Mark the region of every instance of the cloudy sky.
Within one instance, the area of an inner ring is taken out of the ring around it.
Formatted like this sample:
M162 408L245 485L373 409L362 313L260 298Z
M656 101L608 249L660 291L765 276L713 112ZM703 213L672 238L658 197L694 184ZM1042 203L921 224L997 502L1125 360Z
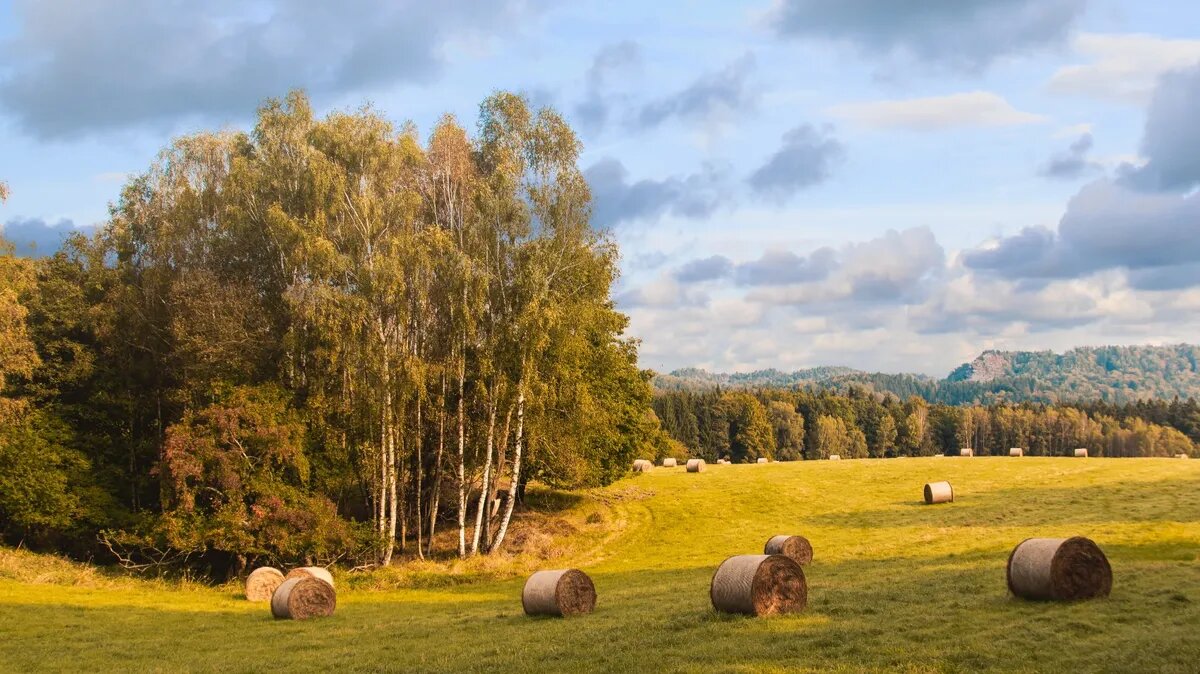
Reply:
M665 370L692 365L722 370L831 365L943 375L984 348L1060 350L1084 344L1196 342L1200 327L1200 3L1188 1L1012 0L900 3L890 0L794 0L617 2L224 0L0 0L0 173L14 193L0 213L6 235L27 250L50 251L65 231L100 223L126 175L143 170L172 136L203 128L247 126L259 101L303 86L324 111L372 102L395 119L426 129L445 111L473 121L479 101L495 89L514 89L566 113L585 141L583 167L595 193L595 224L611 229L623 247L622 278L614 292L642 343L642 366Z

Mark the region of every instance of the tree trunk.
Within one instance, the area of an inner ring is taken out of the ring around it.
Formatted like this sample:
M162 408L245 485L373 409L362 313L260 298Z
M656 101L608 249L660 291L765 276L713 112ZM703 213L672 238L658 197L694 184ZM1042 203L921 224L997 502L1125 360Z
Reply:
M446 403L446 380L444 372L441 378L441 392L439 408L438 439L438 444L435 458L434 473L431 498L429 536L427 554L432 556L432 549L435 535L440 502L443 456L445 432Z
M416 423L415 454L416 460L415 483L415 515L418 557L424 560L425 554L423 548L423 538L422 533L424 525L422 514L424 464L422 452L423 444L422 411L422 399L418 396L416 412ZM419 393L422 397L426 390L424 380L424 375L422 375L422 382Z
M494 386L489 403L489 414L488 431L486 445L486 454L483 474L471 548L471 556L478 554L482 529L484 524L483 517L488 505L487 500L490 494L490 488L496 415L496 391Z
M460 362L457 410L458 434L458 462L457 467L458 501L457 517L458 531L458 556L461 558L466 556L466 516L467 500L465 476L465 408L464 404L465 392L465 337L463 343L463 352L460 356Z
M525 394L523 380L518 385L517 418L517 432L515 444L512 475L505 512L498 531L495 542L492 547L493 552L500 549L504 540L512 515L516 500L517 485L520 479L523 444L523 430Z

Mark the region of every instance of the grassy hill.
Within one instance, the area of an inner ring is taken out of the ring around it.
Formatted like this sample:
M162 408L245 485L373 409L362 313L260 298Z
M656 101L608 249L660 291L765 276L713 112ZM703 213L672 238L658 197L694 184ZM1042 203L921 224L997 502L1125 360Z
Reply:
M246 603L233 585L217 588L116 578L87 567L14 550L0 552L0 670L376 671L849 671L883 668L912 671L1038 670L1045 671L1193 671L1200 654L1195 631L1200 622L1200 461L1162 459L926 458L914 459L713 466L701 475L663 468L584 494L542 494L536 505L557 532L525 555L489 567L424 563L389 571L338 575L338 611L331 619L303 623L273 621L265 606ZM812 540L817 558L807 569L810 607L803 615L756 619L716 615L710 608L707 583L725 556L758 552L769 535L800 532ZM1106 551L1114 571L1114 589L1109 599L1069 605L1020 601L1007 596L1003 569L1011 548L1028 536L1089 535ZM521 576L533 567L580 566L594 577L600 596L595 614L568 620L525 618L520 609ZM956 487L956 503L932 507L919 504L923 483L948 478Z

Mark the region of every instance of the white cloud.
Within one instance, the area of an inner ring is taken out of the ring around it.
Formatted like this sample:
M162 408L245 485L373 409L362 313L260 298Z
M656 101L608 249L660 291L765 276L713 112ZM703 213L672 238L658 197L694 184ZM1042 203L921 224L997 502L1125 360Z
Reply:
M934 131L960 127L999 127L1039 123L1047 120L1044 116L1018 110L997 93L984 91L976 91L939 96L918 98L847 103L830 107L826 112L842 119L876 128L895 128L916 131Z
M1200 40L1171 39L1145 34L1081 34L1074 41L1075 52L1091 58L1091 63L1064 66L1054 73L1047 86L1050 90L1057 93L1080 95L1105 100L1139 104L1146 103L1155 89L1159 76L1168 71L1191 66L1200 61Z

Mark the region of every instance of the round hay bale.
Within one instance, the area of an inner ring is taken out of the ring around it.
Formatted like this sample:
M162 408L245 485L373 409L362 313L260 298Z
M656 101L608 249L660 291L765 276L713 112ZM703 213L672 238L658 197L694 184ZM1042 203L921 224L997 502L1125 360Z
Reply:
M1185 453L1180 453L1175 455L1175 458L1180 459L1188 459L1189 455Z
M311 566L309 567L300 567L293 569L286 575L285 579L312 577L325 582L332 587L334 583L333 577L327 569L320 567Z
M250 601L258 602L270 600L274 592L285 580L284 574L276 568L270 567L259 567L250 573L246 580L245 587L245 596Z
M1088 458L1088 450L1085 448L1078 448L1074 450L1074 457L1079 458Z
M634 461L632 469L635 472L648 472L653 468L653 464L649 461L644 459L639 459Z
M728 558L719 566L712 579L710 589L710 598L714 609L721 612L760 616L802 611L807 605L807 585L802 568L795 561L784 555L740 555Z
M973 449L969 448L962 448L960 451L960 456L967 457L973 457Z
M1006 573L1008 588L1013 595L1027 599L1069 601L1108 596L1112 585L1112 571L1106 556L1094 542L1084 537L1066 538L1028 538L1013 549L1008 560Z
M535 572L527 579L522 592L522 603L524 611L527 615L539 615L568 616L586 614L594 610L597 596L593 582L587 574L574 568L563 570L547 570Z
M839 460L841 459L840 455L836 454L832 454L828 457L830 461L831 460Z
M765 457L761 457L757 458L756 463L760 464L764 464L769 463L769 459Z
M924 486L924 500L926 504L936 504L940 503L953 502L954 498L953 488L949 482L944 481L928 483Z
M675 467L678 465L676 458L663 458L661 465L664 467Z
M302 620L333 615L336 607L336 592L331 584L315 577L307 576L287 579L276 589L271 598L271 614L277 619L287 619Z
M1023 448L1009 448L1009 457L1023 457Z
M809 540L804 536L778 535L769 539L764 546L764 554L770 555L775 554L780 554L788 557L801 566L811 563L813 556L813 549Z
M704 459L689 459L686 465L686 471L690 473L703 471L706 465Z

